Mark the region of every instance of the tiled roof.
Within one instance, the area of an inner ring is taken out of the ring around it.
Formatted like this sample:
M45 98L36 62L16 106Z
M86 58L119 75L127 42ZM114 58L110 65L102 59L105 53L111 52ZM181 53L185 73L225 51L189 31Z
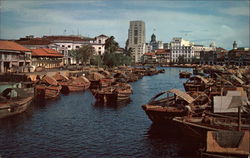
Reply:
M109 37L103 34L100 35L96 37Z
M166 54L170 53L170 50L164 49L157 49L155 50L156 54Z
M32 51L32 56L42 56L46 57L44 56L49 57L63 57L63 55L56 51L52 49L46 48L40 48L38 49L31 49Z
M145 53L144 55L150 56L154 56L156 54L154 53Z
M0 50L8 50L21 51L26 51L24 52L29 51L31 50L13 41L0 41Z
M17 40L16 42L22 45L49 45L51 43L50 40L45 39L41 38L31 38L33 39L21 40Z
M52 41L59 40L59 41L63 40L78 41L86 41L93 40L93 38L86 37L76 36L43 36L43 39L48 39L46 40Z

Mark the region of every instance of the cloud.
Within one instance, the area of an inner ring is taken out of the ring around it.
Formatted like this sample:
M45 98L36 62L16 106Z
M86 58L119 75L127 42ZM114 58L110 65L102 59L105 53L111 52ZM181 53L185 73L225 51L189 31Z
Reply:
M113 35L122 47L124 46L128 33L129 21L134 20L143 20L146 24L146 36L148 42L154 29L158 40L165 42L169 42L174 37L183 37L188 40L207 45L214 41L220 46L227 48L231 48L231 41L238 40L242 42L242 45L249 46L249 22L248 17L240 15L234 16L229 16L227 12L231 9L237 7L221 7L217 5L210 7L212 3L205 3L189 1L183 1L176 3L172 1L121 1L72 1L33 1L29 0L26 1L3 1L3 8L1 11L0 38L19 38L26 35L33 34L36 36L41 36L49 33L54 35L59 34L63 34L63 30L66 29L68 34L77 34L78 30L83 35L93 37L100 34ZM211 12L210 8L214 9Z
M249 10L249 5L248 3L248 7L233 7L229 8L221 9L221 13L222 13L234 16L248 16L250 15Z

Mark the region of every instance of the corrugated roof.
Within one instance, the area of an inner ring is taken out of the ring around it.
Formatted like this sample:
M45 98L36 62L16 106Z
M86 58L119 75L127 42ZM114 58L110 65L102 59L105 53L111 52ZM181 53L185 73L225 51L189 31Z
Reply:
M63 55L56 51L52 49L46 48L40 48L38 49L31 49L32 51L32 56L40 56L55 57L63 57Z
M178 96L180 97L189 103L192 103L194 100L195 99L188 94L184 92L177 89L172 89L168 91L172 93L173 93Z
M0 41L0 50L8 50L19 51L23 51L28 52L28 51L30 52L31 50L13 41Z

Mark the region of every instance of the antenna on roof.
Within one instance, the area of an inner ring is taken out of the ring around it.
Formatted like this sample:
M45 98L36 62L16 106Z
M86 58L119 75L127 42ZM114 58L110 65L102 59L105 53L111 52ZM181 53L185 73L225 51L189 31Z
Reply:
M77 28L77 34L79 37L79 28Z
M66 29L64 29L63 34L64 36L66 33Z

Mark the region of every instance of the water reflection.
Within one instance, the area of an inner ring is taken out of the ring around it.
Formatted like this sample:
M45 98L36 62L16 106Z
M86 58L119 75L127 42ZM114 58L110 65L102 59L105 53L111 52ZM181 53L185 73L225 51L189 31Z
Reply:
M151 153L152 155L156 155L158 157L187 157L199 157L199 153L198 151L200 146L200 142L199 141L195 141L190 138L183 135L177 127L173 124L152 124L149 129L145 135L147 137L148 143L147 145L150 146Z

